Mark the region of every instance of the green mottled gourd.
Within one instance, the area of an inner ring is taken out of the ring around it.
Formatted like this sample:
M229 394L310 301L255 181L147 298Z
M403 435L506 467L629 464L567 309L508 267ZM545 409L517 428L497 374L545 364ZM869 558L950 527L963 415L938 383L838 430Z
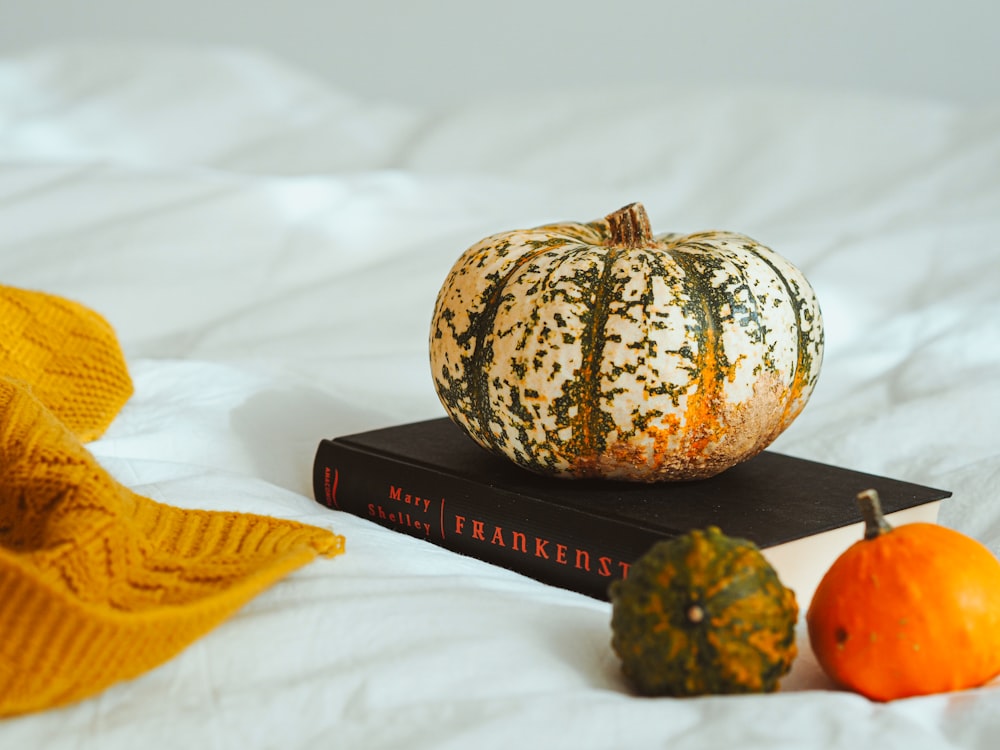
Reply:
M591 477L638 481L687 480L711 476L762 451L798 416L815 386L823 356L823 326L817 298L801 271L769 249L745 236L727 232L653 235L643 206L634 203L596 222L555 224L493 235L470 247L451 269L438 295L430 332L430 360L436 390L448 414L479 444L535 472L572 478Z
M630 568L628 578L611 583L613 649L620 657L622 670L632 687L641 694L678 696L773 692L797 655L795 631L799 608L793 591L782 584L776 573L753 542L725 536L717 527L711 527L658 543Z

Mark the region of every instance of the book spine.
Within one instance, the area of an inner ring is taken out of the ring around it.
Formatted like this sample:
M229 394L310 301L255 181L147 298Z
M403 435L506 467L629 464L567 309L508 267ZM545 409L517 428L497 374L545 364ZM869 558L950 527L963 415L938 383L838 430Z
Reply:
M385 527L522 574L546 583L606 601L609 583L627 576L630 565L661 537L648 530L629 524L617 523L417 465L387 458L337 441L322 440L317 450L313 471L314 497L320 504L370 520Z

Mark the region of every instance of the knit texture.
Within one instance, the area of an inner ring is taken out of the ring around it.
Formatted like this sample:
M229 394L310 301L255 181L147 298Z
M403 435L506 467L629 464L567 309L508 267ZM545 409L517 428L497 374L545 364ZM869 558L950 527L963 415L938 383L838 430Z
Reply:
M0 287L0 332L4 344L0 364L0 716L19 714L80 700L122 680L132 678L168 660L281 577L321 555L333 557L344 550L343 538L326 530L266 516L175 508L136 494L113 479L84 447L80 436L101 434L132 388L111 327L90 311L50 296ZM18 310L13 336L5 312Z
M99 314L77 303L56 296L0 285L0 375L19 381L31 390L82 441L94 440L103 433L131 395L133 389L123 356L112 328Z

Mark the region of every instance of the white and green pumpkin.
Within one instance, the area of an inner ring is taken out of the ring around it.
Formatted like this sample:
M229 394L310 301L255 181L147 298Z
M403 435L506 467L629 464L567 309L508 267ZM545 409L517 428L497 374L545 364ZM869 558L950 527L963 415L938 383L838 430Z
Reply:
M436 390L449 415L477 442L528 469L545 474L645 481L698 479L711 476L761 452L798 416L815 386L822 360L823 327L817 298L803 274L781 256L743 235L726 232L653 235L643 206L633 204L591 223L561 223L493 235L472 246L455 263L438 295L430 332L430 359Z

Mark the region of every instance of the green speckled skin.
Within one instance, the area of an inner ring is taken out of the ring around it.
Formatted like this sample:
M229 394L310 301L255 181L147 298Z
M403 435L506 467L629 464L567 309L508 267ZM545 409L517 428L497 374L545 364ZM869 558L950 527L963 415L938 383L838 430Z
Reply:
M639 481L682 480L710 476L765 449L800 413L816 383L824 350L822 320L816 296L801 272L771 250L742 235L726 232L653 235L640 226L623 244L615 219L619 212L596 222L555 224L491 236L472 246L458 259L438 295L430 335L430 358L436 390L449 415L482 445L533 471L567 477L601 477Z

